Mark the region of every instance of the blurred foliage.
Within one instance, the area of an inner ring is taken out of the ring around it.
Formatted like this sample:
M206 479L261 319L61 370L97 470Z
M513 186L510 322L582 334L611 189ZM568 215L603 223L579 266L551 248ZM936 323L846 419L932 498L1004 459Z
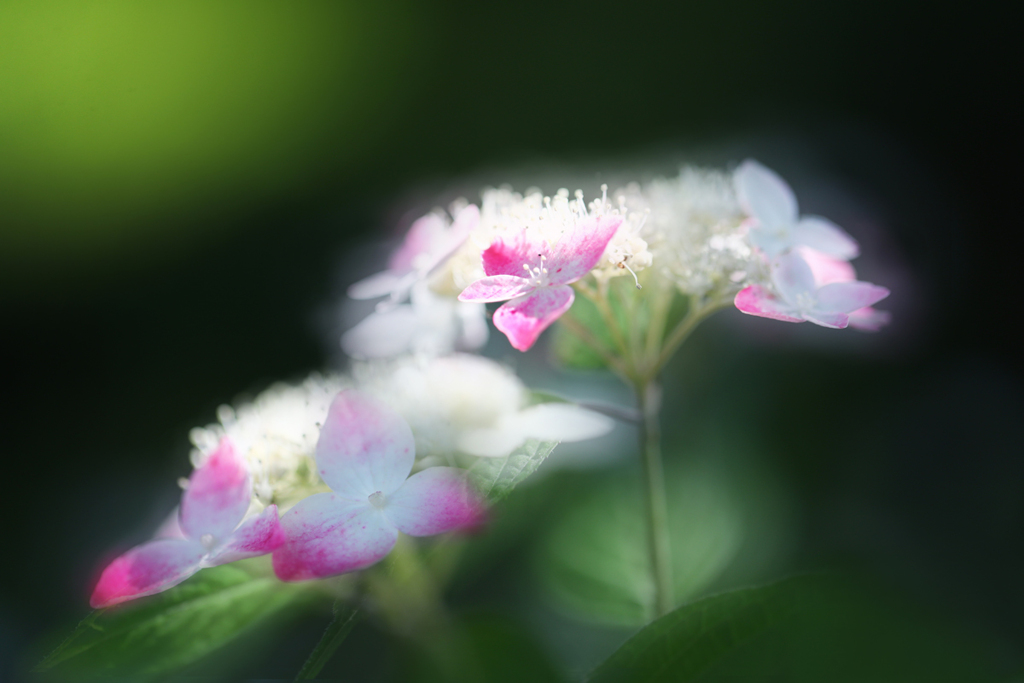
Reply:
M255 576L245 571L237 563L204 570L177 586L162 593L127 604L93 612L80 623L73 633L36 667L34 671L52 674L59 680L81 680L114 675L140 680L159 677L189 664L219 649L234 639L269 621L280 627L285 623L282 612L309 597L307 587L283 583L272 576Z
M785 620L818 590L813 579L790 579L766 587L736 590L702 600L679 608L643 628L595 670L588 680L597 683L650 683L673 681L681 683L695 680L708 668L742 643Z
M320 186L324 173L344 169L367 154L416 80L409 60L423 25L413 4L388 2L373 9L359 3L307 2L295 4L188 0L166 5L113 0L89 0L73 3L52 1L0 3L0 261L8 279L15 274L34 276L68 261L80 263L119 254L122 259L142 247L179 244L190 233L219 229L221 214L272 197L305 192L303 185Z
M559 442L543 441L530 439L514 450L507 456L499 458L478 458L469 472L470 478L482 497L490 504L500 501L509 495L516 486L532 475L557 446Z
M637 626L648 622L653 614L653 594L639 480L634 473L619 471L577 483L585 492L546 532L538 543L535 566L542 583L561 607L577 617L602 623ZM758 485L750 486L750 478L740 477L710 460L688 460L670 465L666 474L676 604L692 598L727 575L731 581L764 580L766 572L778 569L780 559L790 548L792 517L784 502L784 493L764 471Z
M734 590L686 605L646 626L593 672L587 680L596 683L684 683L688 681L738 681L792 683L873 681L890 682L996 681L1003 678L992 666L992 652L980 642L952 630L910 606L863 585L835 577L811 576L793 578L763 587Z
M424 650L412 648L407 651L403 670L397 680L413 683L451 683L456 680L471 683L558 683L567 679L533 636L523 625L505 615L487 614L469 614L460 616L457 626L462 636L453 654L459 658L454 672L444 672Z

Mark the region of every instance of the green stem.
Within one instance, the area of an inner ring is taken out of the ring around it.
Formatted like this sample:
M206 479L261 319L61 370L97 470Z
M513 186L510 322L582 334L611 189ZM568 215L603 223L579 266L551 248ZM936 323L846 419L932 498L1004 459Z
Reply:
M655 592L654 596L655 618L666 615L674 606L670 541L665 486L660 444L660 427L659 420L661 393L659 385L653 380L636 386L638 400L643 419L640 431L640 455L642 463L649 557Z
M629 357L629 349L608 300L608 281L600 281L596 290L585 285L576 288L595 304L605 323L619 352L624 359Z
M357 620L358 612L341 604L340 600L334 604L334 617L320 640L295 678L296 681L315 679L319 673L351 631Z
M729 304L720 302L703 303L696 297L691 297L690 307L687 313L672 331L666 340L656 361L647 369L646 380L653 380L695 328L706 318L711 314Z

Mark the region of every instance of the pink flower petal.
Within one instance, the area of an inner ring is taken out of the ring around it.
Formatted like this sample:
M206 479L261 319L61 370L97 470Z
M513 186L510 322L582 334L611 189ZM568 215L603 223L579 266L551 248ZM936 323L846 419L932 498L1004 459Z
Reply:
M494 275L477 280L468 286L458 297L460 301L483 303L505 301L529 293L535 289L535 285L528 279L512 275Z
M326 577L353 571L372 565L388 554L397 540L398 531L381 510L366 501L351 502L333 493L321 493L305 498L281 517L281 524L286 537L286 542L273 552L273 566L276 574L282 581L294 581Z
M284 543L286 537L279 523L277 505L270 505L263 512L244 521L227 540L228 541L203 561L204 566L215 566L247 558L268 554Z
M512 346L521 351L526 351L533 345L541 333L573 305L574 293L570 286L563 286L539 288L528 295L511 300L496 310L492 319L496 328L506 334Z
M389 260L388 268L392 271L404 272L413 269L413 262L418 255L429 252L447 228L444 221L438 214L430 213L418 219L411 225L401 246L392 255Z
M91 607L98 609L136 598L161 592L181 582L200 569L200 562L205 553L204 547L198 541L163 539L137 546L117 558L105 568L90 598Z
M848 316L843 313L839 313L819 311L808 312L802 314L805 320L821 326L836 329L841 329L847 327L848 323Z
M838 226L825 218L809 216L801 219L794 229L793 234L793 242L800 245L804 245L829 255L849 260L859 255L859 245L854 239Z
M750 285L737 293L733 303L740 311L752 315L790 322L804 322L803 318L793 309L777 299L766 289L759 285Z
M795 305L797 301L801 299L801 295L812 296L816 289L816 285L813 274L809 266L796 251L777 257L773 263L771 275L773 283L785 302L791 305Z
M575 226L561 236L553 248L546 264L549 282L554 285L569 284L585 276L598 262L624 219L620 215L604 215L602 216L589 216L576 222Z
M541 255L548 256L550 250L548 245L544 242L535 242L528 239L524 229L508 241L498 238L482 254L482 260L485 273L489 276L511 276L522 277L524 270L523 265L538 262Z
M862 331L877 332L884 326L889 324L891 320L891 314L887 311L881 311L868 306L849 313L849 326Z
M769 229L794 223L798 215L798 205L794 194L786 182L773 171L756 161L748 159L737 168L734 174L734 184L740 204L747 213L757 219L759 224Z
M245 461L237 455L230 440L223 438L218 447L190 477L189 484L182 497L180 520L181 529L187 537L198 541L204 534L210 534L218 539L225 539L242 520L249 506L251 498L251 478Z
M846 260L834 257L812 248L803 246L795 249L803 258L812 271L815 283L818 287L836 282L848 282L856 280L856 273L854 267Z
M818 290L816 311L822 311L846 313L871 305L887 297L890 293L888 289L865 282L857 281L856 282L834 283L823 286Z
M484 506L468 481L465 470L451 467L430 467L412 476L386 502L384 513L401 532L414 536L427 536L477 525L483 520Z
M402 485L411 470L415 457L415 446L412 432L404 419L386 404L372 397L353 390L345 390L338 394L331 405L317 443L316 455L320 476L328 486L343 497L361 503L366 502L368 496L378 491L388 496Z

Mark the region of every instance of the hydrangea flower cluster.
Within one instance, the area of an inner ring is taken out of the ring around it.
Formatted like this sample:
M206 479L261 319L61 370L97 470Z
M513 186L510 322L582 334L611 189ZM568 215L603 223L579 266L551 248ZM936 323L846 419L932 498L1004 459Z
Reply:
M520 194L507 187L484 190L480 206L461 201L416 220L383 271L351 286L351 298L380 299L373 313L344 335L342 345L356 361L350 375L312 375L300 385L275 385L249 403L218 409L218 423L191 431L193 472L186 482L177 517L152 540L122 554L104 570L91 599L97 608L165 590L203 568L272 553L274 573L285 582L321 578L368 568L390 553L400 535L427 536L478 526L485 517L485 502L468 478L467 469L492 458L511 457L526 441L577 441L599 437L612 429L611 418L568 402L537 400L511 370L492 359L456 351L477 350L488 340L486 304L496 304L491 321L515 349L525 352L584 295L598 307L614 349L580 326L574 330L635 388L642 415L624 418L649 424L657 421L656 374L696 323L710 312L732 301L743 313L785 321L876 330L888 322L888 314L872 308L889 290L857 279L850 260L859 254L857 242L827 219L800 215L794 193L780 177L755 161L746 161L731 173L685 167L676 178L629 185L588 202L580 191L559 190L549 197L534 189ZM690 308L672 333L664 334L674 296L686 297ZM619 320L645 309L648 318L627 320L624 332ZM620 310L612 309L613 284Z
M431 276L419 281L436 296L457 296L458 306L479 306L468 314L429 312L424 302L421 316L406 315L402 333L371 329L369 319L349 333L360 337L359 348L376 350L363 356L388 357L392 341L435 325L431 338L447 340L433 346L429 356L482 344L485 338L480 329L481 304L504 302L491 316L495 326L520 352L530 349L543 331L573 306L575 285L592 281L599 287L611 277L632 275L639 289L641 280L660 279L684 294L715 302L735 298L735 306L744 313L791 322L809 321L824 326L878 330L889 318L869 307L889 293L885 288L857 282L849 266L841 279L820 280L806 275L826 258L847 263L860 253L856 242L840 228L824 218L800 215L793 191L775 172L749 159L732 172L684 167L677 177L624 186L587 204L581 192L562 189L549 197L534 189L521 194L508 187L484 190L476 222L465 221L455 236L417 257L430 265ZM416 226L398 253L406 254L424 242ZM436 328L447 326L447 334L437 334ZM365 281L354 286L363 295ZM419 220L437 221L436 213ZM462 213L474 205L458 204ZM409 344L395 342L405 352Z

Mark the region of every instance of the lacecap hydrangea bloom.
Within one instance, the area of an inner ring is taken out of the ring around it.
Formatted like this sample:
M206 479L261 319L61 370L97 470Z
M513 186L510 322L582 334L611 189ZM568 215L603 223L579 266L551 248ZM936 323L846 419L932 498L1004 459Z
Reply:
M744 313L789 322L811 322L825 327L844 328L852 324L864 330L877 330L889 320L887 315L870 307L890 294L887 288L856 280L852 266L844 267L844 263L860 254L855 240L827 219L810 216L800 217L795 196L788 184L773 171L750 159L737 169L734 176L737 193L748 217L745 223L749 228L751 241L770 261L770 278L766 281L752 283L736 294L735 306ZM808 260L815 262L818 278Z
M292 581L325 577L366 568L386 556L396 544L399 532L414 536L426 536L478 525L485 509L462 469L450 467L430 467L410 476L415 459L415 443L411 429L399 414L378 399L348 389L334 398L315 450L318 473L332 490L304 499L280 518L286 541L273 553L273 567L280 580Z

